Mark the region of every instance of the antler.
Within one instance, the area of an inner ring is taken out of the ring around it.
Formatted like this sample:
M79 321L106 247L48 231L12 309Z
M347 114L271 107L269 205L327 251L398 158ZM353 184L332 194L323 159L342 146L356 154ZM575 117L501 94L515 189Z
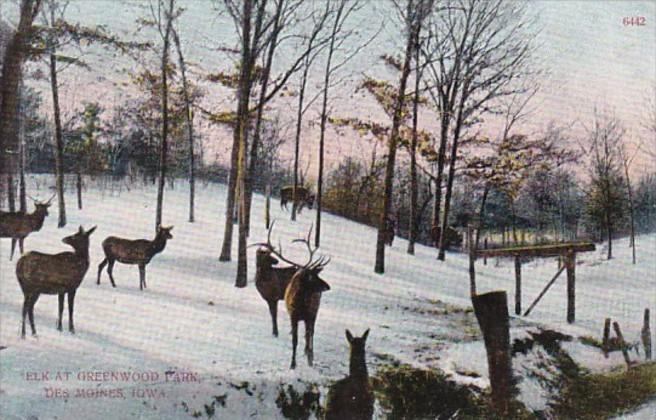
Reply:
M257 246L262 246L266 248L273 254L278 257L283 261L294 266L299 267L303 267L303 265L285 258L282 254L282 247L279 242L279 251L277 251L275 247L271 244L271 239L270 239L273 228L275 224L275 220L273 220L268 230L267 237L267 242L262 244L262 242L250 244L248 247Z
M310 255L307 263L302 267L309 270L319 270L326 266L330 261L331 259L324 256L321 257L317 260L313 261L313 257L316 252L318 248L313 249L310 244L310 240L313 227L312 225L308 232L307 238L303 239L298 239L291 241L294 243L302 243L306 244L308 250Z

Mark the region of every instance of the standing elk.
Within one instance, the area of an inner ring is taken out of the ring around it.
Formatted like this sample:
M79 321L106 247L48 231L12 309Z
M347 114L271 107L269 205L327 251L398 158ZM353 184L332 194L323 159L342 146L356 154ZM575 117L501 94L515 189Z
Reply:
M365 345L369 332L368 328L361 337L353 337L349 330L344 331L350 347L349 375L333 384L330 388L327 396L325 420L336 420L347 419L368 420L372 418L373 414L374 397L369 380L365 357Z
M455 229L447 225L446 236L446 247L449 248L452 246L459 246L463 243L463 238L462 234ZM435 248L440 246L441 226L432 225L431 228L431 234Z
M331 260L328 258L322 257L316 260L313 259L316 248L312 249L310 242L312 228L310 228L306 239L299 239L292 241L306 244L309 252L309 259L304 265L289 260L283 256L281 246L279 250L273 249L270 243L257 245L267 246L272 254L289 264L297 268L284 292L284 298L291 323L293 351L290 369L296 369L296 352L298 340L298 325L302 320L305 324L305 352L309 365L313 366L313 344L314 328L319 309L322 292L330 290L330 285L320 278L319 274Z
M113 276L113 268L116 261L131 265L138 264L140 275L140 290L146 287L145 270L147 265L155 255L163 251L168 240L173 238L170 232L174 226L167 227L159 226L155 238L152 240L141 239L137 240L132 240L111 236L106 238L102 243L102 247L106 258L98 265L98 271L97 284L99 285L103 268L107 265L107 270L112 286L116 287Z
M46 254L34 251L26 253L17 261L16 272L17 278L24 295L24 301L22 313L22 322L21 337L25 338L25 319L28 314L32 334L36 335L34 320L34 307L36 302L41 294L57 294L59 298L59 313L57 326L58 330L62 331L62 316L64 304L64 296L68 294L69 324L69 332L74 333L73 315L75 294L89 267L89 237L95 230L96 226L85 232L81 225L77 233L63 238L62 242L73 247L74 252L65 252L57 254Z
M287 203L291 201L295 203L299 214L306 205L310 209L312 210L315 199L315 195L310 192L310 190L304 187L300 186L296 187L296 195L294 198L294 186L285 186L280 189L280 203L281 209L283 208L287 211Z
M278 301L283 300L288 285L299 267L295 265L280 268L273 266L278 264L279 260L275 258L271 253L276 250L271 244L270 237L275 221L269 227L266 244L253 244L261 246L256 250L256 265L255 284L259 293L268 305L272 321L272 332L275 337L278 337L277 314Z
M32 199L36 208L32 213L18 212L6 212L0 211L0 238L11 238L11 247L10 260L12 260L16 242L18 242L21 255L24 251L24 239L32 232L38 231L42 228L45 217L49 214L48 209L54 196L54 194L48 201L42 202Z

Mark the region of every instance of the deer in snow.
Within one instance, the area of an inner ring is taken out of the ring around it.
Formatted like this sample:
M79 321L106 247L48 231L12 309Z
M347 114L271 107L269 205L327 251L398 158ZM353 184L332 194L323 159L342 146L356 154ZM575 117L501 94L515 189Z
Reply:
M30 197L34 203L35 209L32 213L18 212L8 212L0 211L0 237L5 238L11 238L11 247L10 260L12 260L16 242L18 242L20 253L23 254L24 250L24 239L32 232L38 231L42 228L45 217L49 214L48 209L54 196L45 202L40 202Z
M299 214L303 208L307 205L312 210L315 199L315 195L310 192L310 190L302 186L296 186L296 197L294 197L294 185L282 187L280 191L280 203L281 209L283 208L287 211L287 203L291 201L295 203Z
M275 222L274 220L269 227L266 244L262 243L256 244L260 247L256 250L256 265L255 284L259 293L268 305L272 321L272 332L275 337L278 337L277 314L278 301L283 300L287 287L293 276L300 267L293 265L286 267L272 267L280 261L273 256L275 249L271 244L270 238Z
M22 322L21 337L25 338L25 319L28 315L32 334L36 335L34 320L34 307L36 302L41 294L55 294L59 296L58 330L62 331L62 317L65 295L68 295L69 323L69 332L74 333L73 315L75 294L89 267L89 236L96 230L95 226L86 232L81 225L77 233L63 238L62 242L73 247L74 252L66 252L55 254L46 254L34 251L26 253L17 261L16 272L17 278L24 295L24 301L22 313Z
M354 337L347 328L345 334L350 347L349 375L333 384L330 388L327 396L325 420L338 420L347 419L368 420L372 418L373 414L374 397L369 380L365 358L365 345L369 332L368 328L361 337Z
M155 238L152 240L141 239L137 240L132 240L111 236L106 238L102 243L102 247L106 258L98 265L98 272L97 283L99 286L102 271L106 265L107 270L112 286L116 287L113 276L113 268L116 261L126 264L137 264L139 268L140 278L140 290L146 287L145 275L146 273L146 266L155 255L163 251L168 240L174 238L171 234L172 226L167 227L158 226Z

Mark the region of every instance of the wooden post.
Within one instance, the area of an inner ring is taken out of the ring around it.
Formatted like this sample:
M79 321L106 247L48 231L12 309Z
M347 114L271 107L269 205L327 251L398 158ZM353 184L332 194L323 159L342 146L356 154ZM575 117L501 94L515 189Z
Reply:
M266 192L265 213L265 225L267 229L269 229L270 223L270 205L271 187L269 183L268 182L265 188Z
M469 248L469 264L470 286L470 296L473 298L476 294L475 268L476 254L475 244L472 238L472 228L473 227L469 226L467 232L467 237Z
M652 345L651 341L650 320L650 311L647 307L644 312L644 316L643 327L641 333L641 337L644 349L645 355L645 360L651 360L652 356Z
M516 280L515 289L515 311L516 315L521 315L521 258L518 254L515 257L515 282Z
M488 248L488 240L487 236L484 240L484 249L487 250ZM487 256L484 256L484 265L487 265Z
M631 359L630 361L628 350L621 331L618 322L613 322L613 327L618 339L618 342L621 348L625 361L626 362L628 367L632 366L631 365Z
M491 385L492 403L498 415L504 417L508 414L511 397L513 392L512 363L510 350L509 319L507 303L507 296L505 291L497 291L471 297L475 313L482 332L486 348L490 381Z
M603 334L602 349L604 353L605 358L608 358L608 354L610 349L609 340L610 333L611 319L606 317L605 321Z
M567 323L575 323L575 257L576 253L569 251L565 257L565 262L567 273Z

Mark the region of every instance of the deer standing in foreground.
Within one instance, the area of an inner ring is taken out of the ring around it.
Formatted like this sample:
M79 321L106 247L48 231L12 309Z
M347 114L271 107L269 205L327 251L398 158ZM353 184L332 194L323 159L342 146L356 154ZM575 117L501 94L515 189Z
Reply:
M323 269L331 260L324 257L314 260L313 256L317 249L312 249L310 242L312 228L310 228L306 239L299 239L292 241L306 244L309 251L309 259L304 265L291 261L283 256L281 247L277 250L273 249L270 242L257 244L269 248L271 253L285 262L297 268L284 292L284 298L291 323L293 351L290 369L296 369L296 352L298 340L298 325L302 320L305 324L305 352L309 365L313 366L313 342L314 328L320 304L322 292L330 290L330 286L318 276Z
M24 251L24 239L32 232L38 231L42 228L45 217L49 214L48 209L54 196L54 194L48 201L42 202L32 199L36 208L32 213L18 212L6 212L0 211L0 238L11 238L11 247L10 260L12 260L16 242L18 242L21 255Z
M102 247L106 258L98 265L98 271L97 284L99 285L102 271L106 265L107 270L112 286L116 287L113 276L113 268L116 261L126 264L137 264L139 268L140 278L140 290L146 287L145 274L145 270L146 266L155 255L163 251L168 240L173 238L170 232L174 226L167 227L159 226L155 238L152 240L141 239L137 240L132 240L111 236L106 238L102 243Z
M275 221L269 226L266 244L254 244L260 246L256 252L256 265L255 284L259 293L268 305L272 321L272 332L275 337L278 337L277 314L278 301L284 300L285 291L293 276L297 272L299 267L295 265L280 268L273 266L278 264L279 260L274 257L271 252L276 250L271 244L270 237Z
M373 415L374 396L369 381L365 358L365 345L369 332L368 328L361 337L353 337L349 330L345 330L346 337L350 346L350 352L349 375L333 384L330 388L327 397L325 419L330 420L355 419L362 420L371 419Z
M89 236L96 230L95 226L86 232L80 225L78 232L70 236L63 238L62 242L73 247L74 252L66 252L55 254L46 254L34 251L26 253L17 261L16 272L17 278L24 295L24 301L22 313L22 322L21 337L25 338L25 319L28 314L32 335L36 335L34 320L34 307L36 302L41 294L59 294L59 312L57 328L62 331L62 317L65 295L68 294L69 324L69 332L74 333L73 315L75 294L89 267Z

